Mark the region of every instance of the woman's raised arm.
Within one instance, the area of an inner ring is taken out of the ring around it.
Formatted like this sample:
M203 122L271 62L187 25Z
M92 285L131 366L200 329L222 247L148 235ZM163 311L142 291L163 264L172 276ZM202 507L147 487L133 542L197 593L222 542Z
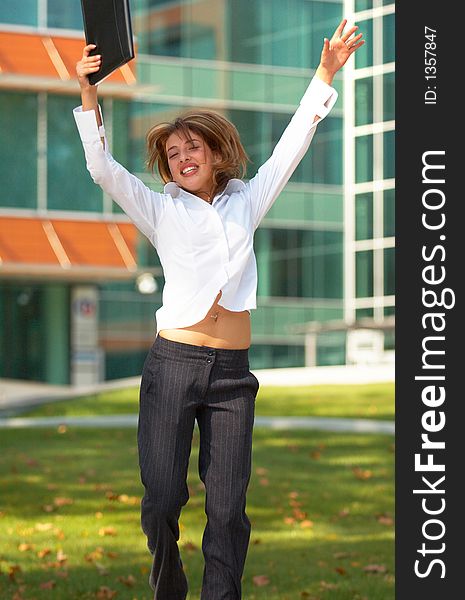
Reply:
M361 39L362 33L354 35L358 28L354 26L343 32L348 20L344 19L336 29L331 39L324 38L323 46L319 65L295 113L274 149L270 158L258 169L257 173L247 184L250 193L251 211L254 228L258 226L286 184L308 149L313 138L318 123L329 113L337 98L337 92L331 85L335 74L346 62L350 56L364 43Z

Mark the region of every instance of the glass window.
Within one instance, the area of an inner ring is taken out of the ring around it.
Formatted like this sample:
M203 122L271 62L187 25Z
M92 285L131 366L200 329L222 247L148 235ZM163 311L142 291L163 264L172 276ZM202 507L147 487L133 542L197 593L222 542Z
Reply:
M359 31L363 33L363 39L365 40L365 44L355 53L355 65L356 69L373 66L373 21L370 19L358 22Z
M373 135L362 136L356 137L355 142L356 159L355 163L356 173L356 182L359 183L373 180Z
M342 233L338 232L318 231L307 231L288 229L259 228L255 235L255 249L257 261L260 266L259 289L260 295L323 298L342 298Z
M72 115L72 109L79 104L79 100L73 97L55 96L49 96L47 104L48 124L47 155L48 183L48 209L71 210L102 211L102 191L92 180L86 168L83 148Z
M383 198L383 208L384 212L383 219L383 235L386 237L395 236L395 189L389 189L384 191Z
M388 306L384 307L384 316L388 316L395 315L395 306Z
M383 63L395 62L395 13L383 16Z
M391 247L392 248L384 248L384 295L395 295L395 248Z
M373 193L365 193L363 194L358 194L355 199L356 240L373 239Z
M305 349L304 345L283 345L261 344L255 343L250 349L250 361L251 369L295 367L305 366Z
M2 187L2 206L21 208L35 208L37 204L37 130L38 104L36 95L19 92L1 91L0 96L0 127L2 143L0 145L0 179Z
M384 334L384 350L395 350L395 331L393 330L386 330Z
M236 0L227 3L230 28L228 34L230 38L227 59L236 62L314 68L318 64L321 52L323 37L330 37L340 20L341 8L339 3L317 1L307 2L300 0L288 0L283 4L282 0Z
M374 310L375 309L366 307L367 308L362 308L356 309L355 313L356 319L357 320L365 318L373 318L374 314Z
M317 338L317 366L341 365L345 364L346 344L346 336L345 332L325 332L319 334Z
M342 132L342 119L335 117L328 117L318 127L318 131L313 140L310 149L304 156L291 177L290 181L295 182L305 182L342 185L343 159Z
M373 0L355 0L355 11L357 12L370 9L373 8Z
M356 252L356 297L373 297L373 250L367 250L365 251L360 251Z
M37 0L21 0L19 3L18 0L2 0L0 3L0 23L16 24L21 25L38 26Z
M356 113L355 118L355 122L356 126L368 124L373 122L373 77L362 78L355 81L355 109Z
M383 121L395 120L395 73L394 72L390 73L386 73L383 78Z
M63 0L47 0L47 9L48 27L83 30L83 20L80 2L63 2Z
M388 131L383 134L383 152L384 174L383 172L384 179L395 178L395 131Z

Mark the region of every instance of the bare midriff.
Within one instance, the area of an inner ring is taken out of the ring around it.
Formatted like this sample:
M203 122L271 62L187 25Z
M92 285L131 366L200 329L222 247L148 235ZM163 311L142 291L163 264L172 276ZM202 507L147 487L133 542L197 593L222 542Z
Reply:
M196 324L184 328L166 329L161 330L158 335L166 339L194 345L231 349L245 349L250 348L251 338L250 314L247 310L238 312L228 310L217 303L221 297L222 292L220 291L204 319Z

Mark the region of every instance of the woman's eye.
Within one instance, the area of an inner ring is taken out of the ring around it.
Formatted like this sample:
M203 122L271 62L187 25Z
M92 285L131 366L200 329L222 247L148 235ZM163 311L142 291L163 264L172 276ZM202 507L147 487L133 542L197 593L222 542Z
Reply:
M168 157L170 160L176 157L177 155L177 153L175 153L173 154L168 156Z

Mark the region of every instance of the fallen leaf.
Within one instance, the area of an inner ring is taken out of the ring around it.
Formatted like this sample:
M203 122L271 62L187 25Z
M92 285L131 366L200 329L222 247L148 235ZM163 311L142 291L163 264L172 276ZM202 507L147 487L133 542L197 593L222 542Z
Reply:
M41 589L52 589L56 586L56 582L53 580L49 580L49 581L41 583L40 586Z
M269 484L269 480L266 478L260 478L259 481L259 485L264 486L268 486Z
M63 434L67 432L68 428L65 424L60 424L57 429L57 430L59 434Z
M294 508L292 512L293 512L293 516L298 520L302 520L306 518L307 517L307 513L297 508Z
M256 538L251 541L252 546L253 545L257 545L261 543L261 539L260 538Z
M315 460L319 460L321 457L321 452L317 450L310 452L310 456Z
M258 587L267 586L270 582L269 577L265 575L256 575L258 576L253 576L252 580L254 585Z
M56 506L49 504L42 506L42 510L45 512L50 513L56 510Z
M371 470L366 470L359 467L354 467L353 466L352 471L357 479L363 480L367 480L373 476L373 474Z
M57 576L64 579L68 577L69 576L69 572L65 570L61 571L57 571L56 573L56 577Z
M371 564L366 566L362 569L366 572L371 573L385 573L387 568L383 565L373 564Z
M293 492L289 492L288 497L294 499L298 497L299 496L299 492L295 491L291 491Z
M18 545L18 550L21 552L29 551L34 549L34 545L29 543L22 543Z
M126 586L128 587L132 587L134 586L136 582L135 578L131 575L126 576L128 577L119 576L117 579Z
M55 506L59 507L67 505L70 505L74 503L73 499L65 497L55 497L53 503L54 501Z
M116 536L117 534L117 532L115 528L113 527L103 527L99 529L98 534L101 536Z
M57 561L61 563L63 563L67 561L67 555L63 553L64 552L60 549L57 553Z
M323 590L332 590L337 589L338 585L339 584L324 581L323 579L321 582L320 580L320 589Z
M383 514L377 516L377 520L380 524L388 526L392 526L394 523L393 519L389 515Z
M286 517L283 519L286 524L290 525L295 523L295 519L292 517Z
M139 503L139 498L135 496L129 496L126 494L122 494L117 497L118 501L125 504L136 505Z
M108 551L106 554L108 558L113 559L114 559L119 557L119 553L112 551Z
M261 467L259 467L255 469L256 474L260 476L265 475L267 475L269 471L268 470L268 469Z
M108 573L108 569L102 564L96 561L94 561L94 564L98 571L100 575L107 575Z
M348 558L351 554L348 552L337 552L333 554L333 557L336 559Z
M10 565L8 569L8 577L10 580L11 581L15 581L16 575L17 574L21 573L22 571L21 567L18 565Z
M51 549L50 548L46 548L37 552L37 556L40 558L43 558L51 553Z
M102 519L103 517L103 513L99 511L95 513L95 518L98 519Z
M98 560L102 558L104 553L104 549L101 547L97 547L96 549L89 553L84 556L85 560L89 562L92 562Z
M113 590L106 586L101 586L97 592L96 593L96 598L99 600L111 600L117 595L117 591Z
M301 522L300 525L303 528L309 528L313 527L314 523L310 520L306 519Z
M189 541L190 542L186 542L183 546L183 549L190 552L198 551L198 548L193 542Z
M55 526L51 523L47 522L48 523L36 523L35 525L35 529L42 532L45 531L47 531L53 528Z
M335 571L341 575L346 575L347 573L346 569L344 567L340 566L337 566L339 567L335 567Z

